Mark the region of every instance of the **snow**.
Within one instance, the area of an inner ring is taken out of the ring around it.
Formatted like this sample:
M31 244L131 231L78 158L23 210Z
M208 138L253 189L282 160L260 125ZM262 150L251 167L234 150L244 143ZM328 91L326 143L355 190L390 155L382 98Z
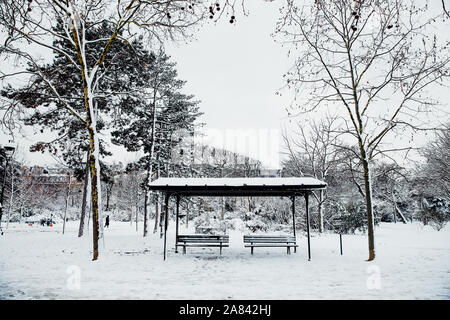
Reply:
M92 228L85 238L77 238L77 222L67 222L66 234L62 235L62 223L52 227L30 226L13 222L0 241L0 300L5 299L450 299L450 225L438 232L418 223L406 224L382 223L376 229L377 256L375 261L367 262L367 236L361 235L343 235L343 256L339 252L339 236L335 234L322 234L312 233L312 260L307 262L306 236L297 231L297 239L300 246L295 254L287 255L285 248L256 248L253 257L248 248L243 247L242 232L230 230L230 248L225 248L221 257L218 248L188 248L186 255L174 252L174 223L170 221L168 236L168 256L165 262L162 256L163 240L156 234L150 233L147 239L142 238L142 228L137 232L129 222L111 221L111 228L105 228L105 241L100 243L99 261L91 261ZM193 229L187 229L181 224L180 233L193 233Z
M258 178L232 178L226 177L228 178L159 178L148 185L153 186L224 186L259 186L263 185L270 186L300 186L304 185L322 187L326 186L326 183L317 179L310 177L300 177L266 178L256 177Z

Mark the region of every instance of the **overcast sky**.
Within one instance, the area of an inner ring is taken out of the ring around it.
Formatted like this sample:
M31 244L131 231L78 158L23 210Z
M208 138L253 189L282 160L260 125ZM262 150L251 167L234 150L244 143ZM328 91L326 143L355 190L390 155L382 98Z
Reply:
M280 124L286 113L283 107L290 102L291 97L275 95L276 91L283 85L282 76L291 64L287 57L287 50L273 40L271 34L275 28L279 3L259 1L248 1L249 15L245 17L239 11L236 15L237 21L231 25L227 19L222 19L216 23L210 23L203 28L197 36L197 41L186 44L171 45L166 49L177 63L180 78L188 81L185 87L186 92L194 94L202 101L200 107L204 115L200 120L206 123L205 131L207 135L204 142L258 158L271 167L279 167L280 131Z
M179 78L188 81L184 89L185 93L194 94L197 100L201 100L200 109L204 114L199 120L207 124L203 130L208 136L202 138L201 143L222 147L260 159L267 167L279 167L280 133L280 123L285 114L282 107L290 101L287 97L275 95L276 90L283 85L282 76L289 66L286 50L276 43L270 36L275 26L278 11L276 2L248 1L249 16L243 16L241 10L236 13L236 21L233 25L225 18L216 23L211 21L201 28L195 40L185 43L168 44L166 48L168 53L177 64ZM19 154L30 163L42 164L55 162L51 156L27 152L29 145L40 139L47 139L48 137L28 129L25 137L14 137L19 145ZM114 154L113 161L132 161L137 159L139 155L127 154L120 147L112 146ZM0 134L2 142L9 138Z
M204 130L207 135L201 142L235 151L261 160L265 166L275 168L279 167L280 152L282 147L281 138L281 131L284 126L289 125L285 109L292 101L293 95L283 91L281 96L274 93L283 85L282 76L293 63L287 56L287 49L275 42L271 36L278 18L278 8L283 1L267 2L263 0L246 1L249 15L245 18L239 10L236 15L237 19L234 24L230 24L227 19L222 19L216 23L210 22L201 28L194 41L167 45L166 49L168 53L177 64L179 78L188 81L184 89L185 93L194 94L197 100L201 100L200 109L204 114L199 121L206 123ZM19 151L21 155L29 164L42 164L55 162L49 155L31 154L26 151L31 143L41 138L38 133L28 132L27 138L16 138L20 146ZM114 157L108 161L135 161L139 155L128 154L118 147L112 146ZM435 93L443 101L450 101L449 88ZM416 140L419 145L424 143L426 137L420 137ZM7 139L5 135L0 133L1 142ZM410 143L407 136L404 143ZM400 139L394 136L393 140Z

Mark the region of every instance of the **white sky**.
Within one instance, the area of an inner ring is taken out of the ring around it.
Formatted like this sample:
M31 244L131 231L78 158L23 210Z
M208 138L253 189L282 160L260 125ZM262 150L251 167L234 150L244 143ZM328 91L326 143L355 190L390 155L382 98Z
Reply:
M200 120L206 123L205 130L207 135L205 143L224 148L260 159L268 167L279 167L279 156L281 137L280 125L282 118L286 116L284 108L292 99L274 94L283 85L282 76L291 64L287 58L287 50L276 43L270 35L275 29L279 3L260 1L248 1L249 16L244 17L238 9L236 16L237 22L231 25L227 19L222 19L216 23L209 23L197 34L197 41L186 44L170 45L167 50L176 62L180 78L188 81L185 87L186 92L195 94L201 101L201 111L205 113Z
M216 23L210 22L200 29L195 40L188 43L169 44L166 48L167 52L177 64L180 79L188 81L184 89L185 93L194 94L196 99L201 100L200 109L205 114L199 120L206 123L204 130L207 135L202 142L244 154L261 160L266 167L279 168L280 151L282 147L281 132L283 126L289 125L285 108L293 100L293 95L286 92L281 96L274 94L283 85L282 76L293 63L287 57L287 49L276 43L270 35L274 30L278 15L278 8L283 1L268 2L261 0L246 1L250 14L246 18L242 14L240 8L236 14L236 23L230 24L226 18ZM26 138L16 138L21 156L31 164L55 163L51 156L27 152L28 148L31 143L47 136L33 133L28 133ZM126 153L123 148L111 145L114 156L108 161L135 161L139 155ZM450 94L448 88L435 93L443 101L450 101ZM426 138L420 136L414 143L423 144ZM0 144L9 139L0 132ZM403 140L399 137L392 137L392 141ZM402 143L409 144L408 137Z

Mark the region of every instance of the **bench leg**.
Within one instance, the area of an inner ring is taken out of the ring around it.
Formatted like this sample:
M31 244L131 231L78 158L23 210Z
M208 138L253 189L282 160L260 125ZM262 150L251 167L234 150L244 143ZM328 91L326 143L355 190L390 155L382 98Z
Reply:
M253 256L253 253L254 247L251 247L251 253Z
M222 245L220 245L220 255L222 255Z
M178 248L176 244L175 247L175 253L178 253L177 247Z
M287 254L290 254L290 247L288 245L287 250Z
M296 253L296 247L294 245L294 253Z
M186 246L183 246L183 254L186 254Z

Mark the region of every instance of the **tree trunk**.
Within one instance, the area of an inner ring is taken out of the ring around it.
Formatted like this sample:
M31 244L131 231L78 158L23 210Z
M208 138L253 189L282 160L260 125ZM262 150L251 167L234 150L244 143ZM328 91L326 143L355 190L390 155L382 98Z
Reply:
M94 261L98 259L99 252L98 249L98 241L100 237L100 231L99 224L101 213L100 203L101 203L100 176L100 169L98 155L99 157L99 142L95 127L95 125L91 125L88 129L90 141L90 151L89 162L91 178L91 206L93 225L93 259Z
M156 194L155 205L155 221L153 233L156 233L158 228L159 209L159 194Z
M323 231L323 192L325 191L321 190L319 192L319 201L318 212L319 232L322 233Z
M147 223L148 209L147 211L148 203L148 192L145 192L144 203L144 220L143 233L143 237L146 237L147 235L147 227L148 221Z
M94 102L93 82L98 69L98 65L89 73L87 69L87 63L85 47L85 40L84 36L80 39L78 31L75 24L72 24L72 28L73 38L80 66L80 75L81 75L84 100L84 106L86 113L86 119L81 119L86 127L89 139L89 164L91 179L91 207L93 222L93 261L97 260L99 254L98 245L98 241L103 232L100 235L99 221L101 221L101 206L102 202L100 176L100 165L99 161L100 153L100 144L97 129L98 113L98 109ZM107 51L106 50L102 58L104 59ZM115 34L111 39L115 38ZM101 227L103 230L103 223Z
M4 192L6 184L6 178L8 162L8 159L6 159L5 166L3 170L3 179L1 191L0 198L0 204L3 200L4 198ZM1 227L2 218L3 212L3 207L4 206L0 205L0 226Z
M225 197L222 197L221 202L221 220L224 220L225 208Z
M106 190L107 191L106 198L107 196L106 202L106 206L105 210L108 211L109 211L109 207L111 194L113 185L112 183L107 183Z
M148 206L148 202L151 197L151 192L147 189L152 177L152 169L153 169L152 165L152 161L153 147L154 143L152 142L151 152L150 153L147 165L147 171L146 176L145 187L144 212L144 227L143 236L146 237L147 235L147 226Z
M79 228L78 237L82 237L83 236L84 228L85 217L86 213L87 197L89 180L90 179L89 172L89 151L87 151L86 163L85 174L84 184L83 191L82 207L81 212Z
M160 218L160 238L162 238L164 233L163 232L164 222L166 217L164 213L166 209L163 201L161 201L161 205L160 210L161 213Z
M69 172L67 187L66 185L66 192L65 207L64 214L63 227L62 234L66 233L65 232L65 228L67 213L68 204L69 200L70 193L71 175Z
M11 211L13 202L14 184L14 173L13 175L14 162L15 161L11 160L11 181L10 198L8 210L8 217L7 224L6 228L8 229L9 224L10 216ZM5 170L7 169L5 166Z
M375 259L375 253L374 230L374 218L373 209L372 194L372 190L371 173L369 163L365 154L363 150L363 159L362 163L363 163L364 178L365 188L366 208L367 212L368 234L368 240L369 256L368 261L371 261Z
M138 230L138 216L139 210L138 205L136 205L135 210L135 218L136 222L135 220L136 224L136 233Z
M159 193L156 193L155 214L155 223L153 233L155 233L157 232L158 224L158 219L160 215L159 212ZM160 164L159 159L160 161L159 153L158 151L156 158L157 169L156 172L156 178L157 180L160 176Z
M398 206L395 206L396 213L399 215L403 223L406 224L407 222L406 218L405 217Z

